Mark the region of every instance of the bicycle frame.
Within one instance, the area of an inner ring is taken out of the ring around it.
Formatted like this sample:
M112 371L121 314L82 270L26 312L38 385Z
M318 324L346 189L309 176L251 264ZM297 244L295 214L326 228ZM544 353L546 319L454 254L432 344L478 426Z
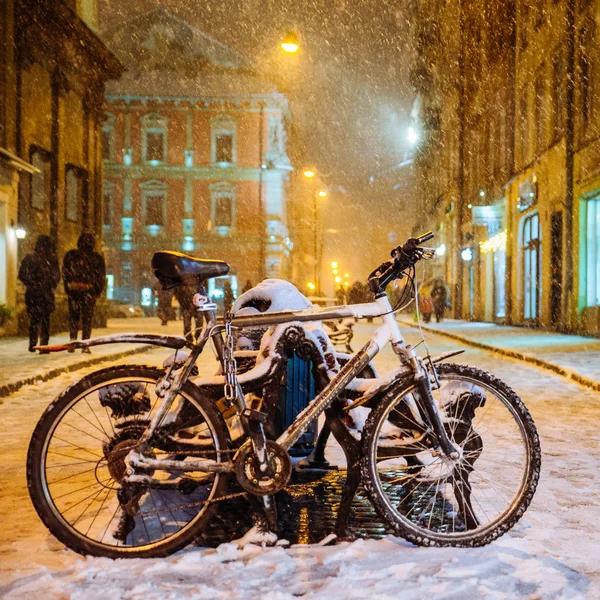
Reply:
M296 418L276 441L288 452L309 425L323 413L369 363L387 343L391 343L394 352L399 358L401 368L397 375L412 372L421 394L431 401L424 401L425 409L444 453L451 457L455 449L448 439L435 403L431 399L431 390L428 372L412 347L405 342L387 295L381 294L371 303L332 307L324 307L233 317L232 326L236 328L255 327L354 318L381 318L383 322L364 346L354 354L329 383ZM120 334L87 340L75 341L59 346L49 346L43 348L54 351L112 343L144 343L177 349L187 346L192 350L181 367L174 370L172 366L156 387L157 395L162 398L149 426L140 440L140 452L132 450L126 461L130 466L135 467L189 471L217 471L228 472L232 470L232 462L216 464L206 460L168 461L168 465L163 461L143 456L146 445L170 409L177 395L189 377L196 362L208 341L212 340L219 359L223 365L223 318L217 319L213 310L199 311L199 315L204 314L206 322L201 329L197 343L192 343L179 336L156 336L144 334ZM236 397L236 408L248 435L252 436L243 392L240 385ZM200 294L205 293L201 283L197 289Z

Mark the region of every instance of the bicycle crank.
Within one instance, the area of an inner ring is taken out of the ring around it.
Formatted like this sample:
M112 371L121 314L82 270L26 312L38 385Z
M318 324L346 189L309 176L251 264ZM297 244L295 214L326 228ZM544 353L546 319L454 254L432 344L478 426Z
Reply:
M243 489L251 494L261 496L274 494L284 488L288 482L293 468L288 452L275 442L266 440L266 449L268 454L271 470L270 474L262 473L259 469L258 462L251 441L249 440L243 444L234 460L234 469L238 482Z

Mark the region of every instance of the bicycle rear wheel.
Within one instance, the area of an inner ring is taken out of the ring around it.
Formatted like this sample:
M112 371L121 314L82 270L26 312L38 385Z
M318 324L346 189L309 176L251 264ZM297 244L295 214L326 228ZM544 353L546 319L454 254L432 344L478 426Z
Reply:
M531 501L539 478L541 455L539 440L532 418L520 398L504 383L487 372L475 368L450 363L437 366L441 387L433 391L448 435L460 452L457 460L448 459L437 452L432 432L419 417L420 400L413 381L401 381L392 388L370 415L363 431L363 447L362 470L364 486L379 515L397 534L418 545L467 547L485 545L506 532L518 521Z
M157 469L136 474L138 482L125 481L125 458L137 445L159 404L155 386L165 373L160 369L143 366L120 366L101 370L87 376L67 389L44 412L31 438L27 462L27 479L31 499L42 521L59 540L78 553L112 558L165 556L182 548L199 535L210 520L215 507L210 501L223 495L227 485L225 474L218 473L170 471ZM187 383L167 414L149 453L153 458L183 461L199 454L214 463L227 461L228 436L226 426L218 410L191 383ZM156 483L147 485L148 476Z

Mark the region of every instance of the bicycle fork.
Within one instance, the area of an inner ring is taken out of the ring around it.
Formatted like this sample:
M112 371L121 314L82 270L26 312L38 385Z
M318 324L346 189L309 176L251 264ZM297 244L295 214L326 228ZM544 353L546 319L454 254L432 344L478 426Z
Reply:
M432 393L432 389L429 374L427 370L417 356L415 350L411 346L405 347L393 344L394 351L401 356L404 361L409 363L414 373L416 388L423 403L427 418L437 438L440 447L444 455L452 459L457 459L460 455L456 448L452 443L443 424L440 412Z

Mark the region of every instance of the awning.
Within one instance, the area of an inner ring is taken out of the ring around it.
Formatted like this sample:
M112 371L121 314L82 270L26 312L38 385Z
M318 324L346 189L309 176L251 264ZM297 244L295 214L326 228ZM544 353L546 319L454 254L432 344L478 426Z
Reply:
M40 170L35 167L4 148L0 146L0 158L9 163L9 165L16 169L20 171L24 171L31 174L40 173Z

